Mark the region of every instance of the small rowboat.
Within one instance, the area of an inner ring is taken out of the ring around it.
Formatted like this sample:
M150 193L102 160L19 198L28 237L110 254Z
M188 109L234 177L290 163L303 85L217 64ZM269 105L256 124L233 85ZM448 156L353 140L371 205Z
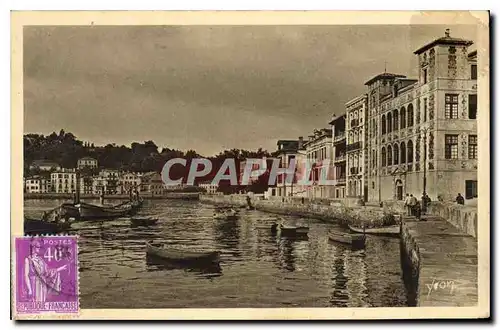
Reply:
M349 229L354 232L359 233L371 234L378 235L396 235L400 234L400 226L398 225L390 226L375 228L359 228L354 226L348 225Z
M186 263L209 264L216 264L220 262L220 253L217 251L204 252L198 251L191 251L176 249L168 247L161 243L148 242L147 245L147 256L163 259L163 260L175 263Z
M329 236L329 240L349 245L354 249L361 249L365 248L366 235L365 237L365 235L337 232L330 232Z
M155 218L147 218L149 217L143 218L135 217L130 219L132 225L137 226L146 226L153 225L157 223L159 219Z
M279 231L281 236L307 236L309 229L308 227L302 226L290 226L275 224L274 223L271 227L271 232L275 234Z
M238 213L234 211L233 212L227 211L229 212L225 212L217 213L214 215L214 219L223 220L223 219L232 220L236 220L238 217Z

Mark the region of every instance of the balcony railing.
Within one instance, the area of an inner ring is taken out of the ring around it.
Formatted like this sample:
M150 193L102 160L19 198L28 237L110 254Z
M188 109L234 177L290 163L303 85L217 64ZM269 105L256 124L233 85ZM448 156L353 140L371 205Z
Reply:
M334 143L339 142L345 139L346 137L346 136L345 132L341 132L341 133L336 134L333 139Z
M337 184L342 184L346 183L346 177L344 176L342 176L336 179Z
M344 155L339 155L341 156L336 156L335 158L335 162L341 162L346 160L346 156Z
M350 173L351 175L355 175L359 173L360 172L358 167L351 167L350 169Z
M360 141L350 144L349 143L346 147L347 152L357 150L362 148L362 142Z

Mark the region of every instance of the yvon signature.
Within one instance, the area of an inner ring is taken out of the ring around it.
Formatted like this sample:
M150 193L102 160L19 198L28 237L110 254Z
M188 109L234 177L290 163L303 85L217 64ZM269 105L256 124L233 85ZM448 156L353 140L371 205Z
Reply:
M452 280L441 280L433 279L431 284L426 284L428 291L427 297L428 295L429 297L431 293L439 291L448 291L451 295L457 289L458 285Z

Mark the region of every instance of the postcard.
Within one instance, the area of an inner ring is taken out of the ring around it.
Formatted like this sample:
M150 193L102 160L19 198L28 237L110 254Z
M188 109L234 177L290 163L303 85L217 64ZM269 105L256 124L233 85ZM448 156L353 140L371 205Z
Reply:
M11 317L16 320L304 320L490 318L489 113L489 13L485 11L395 12L312 11L308 12L173 12L22 11L11 13L12 38Z

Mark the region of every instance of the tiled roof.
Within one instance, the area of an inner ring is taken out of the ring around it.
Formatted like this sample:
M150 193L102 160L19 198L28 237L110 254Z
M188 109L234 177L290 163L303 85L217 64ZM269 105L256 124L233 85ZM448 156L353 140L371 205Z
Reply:
M407 77L403 75L390 73L385 72L381 74L379 74L377 75L366 82L365 85L369 85L374 82L381 79L386 79L401 78L405 78Z
M445 36L437 39L423 46L415 51L414 54L420 54L431 48L436 45L440 44L441 45L462 45L469 46L473 44L473 42L469 40L458 38L454 38L449 36Z

